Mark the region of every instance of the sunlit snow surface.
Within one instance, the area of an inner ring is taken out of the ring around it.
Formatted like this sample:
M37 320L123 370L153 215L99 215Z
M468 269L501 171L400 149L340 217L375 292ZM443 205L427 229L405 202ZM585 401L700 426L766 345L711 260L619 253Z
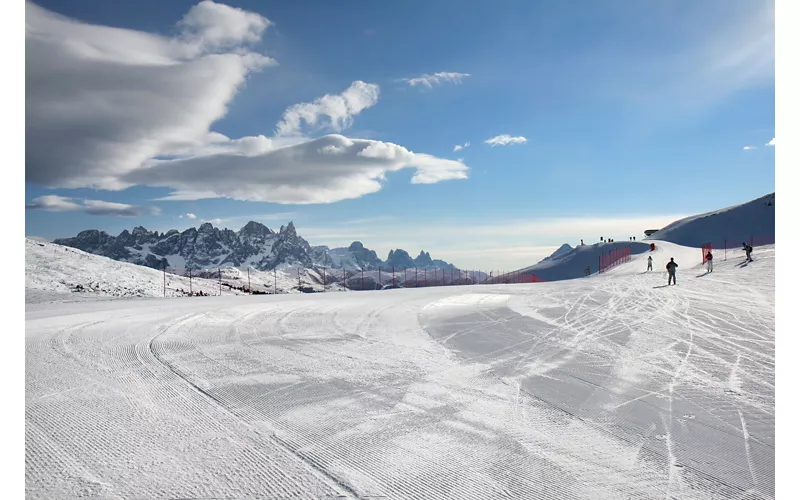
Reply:
M774 247L757 247L754 262L744 265L741 251L718 256L713 273L704 275L698 250L658 242L654 272L644 274L646 254L603 275L553 283L462 286L303 295L198 297L28 304L26 310L26 485L28 498L302 498L483 499L774 498ZM664 265L671 255L679 262L678 285L668 287Z

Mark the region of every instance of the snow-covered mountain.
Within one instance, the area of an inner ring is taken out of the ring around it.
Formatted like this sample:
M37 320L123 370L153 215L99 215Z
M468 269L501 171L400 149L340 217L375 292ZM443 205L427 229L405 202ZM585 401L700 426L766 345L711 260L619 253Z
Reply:
M610 243L598 243L571 248L567 243L563 245L551 255L534 265L515 271L524 274L533 274L546 281L554 281L584 277L587 266L593 275L598 271L599 257L619 248L630 247L633 255L649 252L649 243L655 243L658 250L654 255L656 269L662 269L660 258L664 257L669 260L668 256L660 252L661 242L673 243L685 248L699 248L710 242L716 252L722 251L724 258L729 254L738 257L736 250L743 241L752 242L755 247L774 243L775 225L775 192L746 203L714 211L677 220L642 241L622 241ZM681 250L679 254L671 255L689 261L700 255L699 251L693 254ZM727 240L727 251L723 250L723 244ZM672 252L677 251L671 246L667 246Z
M552 260L568 252L574 248L567 243L565 243L550 255L551 256L546 257L539 262L539 264Z
M757 244L769 244L775 242L775 192L749 202L706 213L693 216L678 220L666 226L650 236L647 240L656 240L667 241L685 246L699 247L708 242L714 243L715 249L726 240L732 248L744 241L750 242L751 236Z
M404 249L391 250L386 261L379 258L376 252L367 248L357 240L346 248L330 248L326 246L312 246L298 234L293 223L281 227L277 232L258 222L250 221L237 232L229 229L219 229L208 223L204 223L198 228L190 228L182 232L173 229L164 233L152 232L140 226L131 231L125 230L116 237L95 229L82 231L74 237L54 240L54 243L72 247L97 255L154 268L197 269L223 267L249 267L263 271L289 266L313 268L332 268L350 270L384 270L412 268L423 269L457 269L453 265L441 260L431 258L430 254L423 251L413 260Z

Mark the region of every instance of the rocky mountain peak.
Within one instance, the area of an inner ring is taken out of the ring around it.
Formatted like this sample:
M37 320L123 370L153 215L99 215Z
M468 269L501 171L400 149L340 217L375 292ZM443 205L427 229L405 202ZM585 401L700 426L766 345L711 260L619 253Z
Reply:
M265 225L255 221L249 221L245 226L240 229L239 233L247 235L264 235L273 234L275 233Z
M330 267L371 270L378 269L404 269L416 267L445 268L453 266L443 261L432 260L429 253L422 251L417 259L412 259L405 250L397 249L390 251L388 260L383 262L374 250L367 248L359 241L355 241L347 248L330 248L321 244L312 248L307 241L298 235L293 221L282 227L278 233L255 221L250 221L237 232L227 229L220 229L207 222L180 232L174 229L161 233L148 231L139 225L131 231L123 230L117 238L97 230L82 231L76 237L57 240L53 242L118 260L156 268L173 267L179 269L191 268L196 269L230 265L238 267L249 266L261 270L269 270L284 264L295 265L312 268Z

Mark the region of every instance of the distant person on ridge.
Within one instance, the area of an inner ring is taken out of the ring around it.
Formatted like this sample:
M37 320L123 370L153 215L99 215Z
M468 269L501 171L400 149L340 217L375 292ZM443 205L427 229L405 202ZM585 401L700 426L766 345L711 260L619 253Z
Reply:
M589 265L588 264L585 270L585 275L588 276L591 274L591 269Z
M705 257L707 265L707 272L713 272L713 257L711 251L709 250Z
M676 285L676 271L678 264L674 262L674 258L670 257L670 262L667 263L666 268L668 272L668 285L672 284Z
M648 256L647 263L647 271L652 271L653 269L653 261L652 256Z

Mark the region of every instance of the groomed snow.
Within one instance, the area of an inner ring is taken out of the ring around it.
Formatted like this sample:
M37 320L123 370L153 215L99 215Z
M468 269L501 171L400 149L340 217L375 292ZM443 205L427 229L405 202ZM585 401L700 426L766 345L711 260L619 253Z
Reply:
M742 252L717 257L713 274L703 274L699 250L657 241L655 272L646 273L646 253L599 276L540 284L458 286L310 295L226 296L195 300L121 300L87 303L29 304L26 309L26 486L28 498L157 498L626 499L630 498L735 499L774 498L774 274L774 246L757 247L753 263L743 263ZM680 263L677 286L667 287L663 266L670 256Z

